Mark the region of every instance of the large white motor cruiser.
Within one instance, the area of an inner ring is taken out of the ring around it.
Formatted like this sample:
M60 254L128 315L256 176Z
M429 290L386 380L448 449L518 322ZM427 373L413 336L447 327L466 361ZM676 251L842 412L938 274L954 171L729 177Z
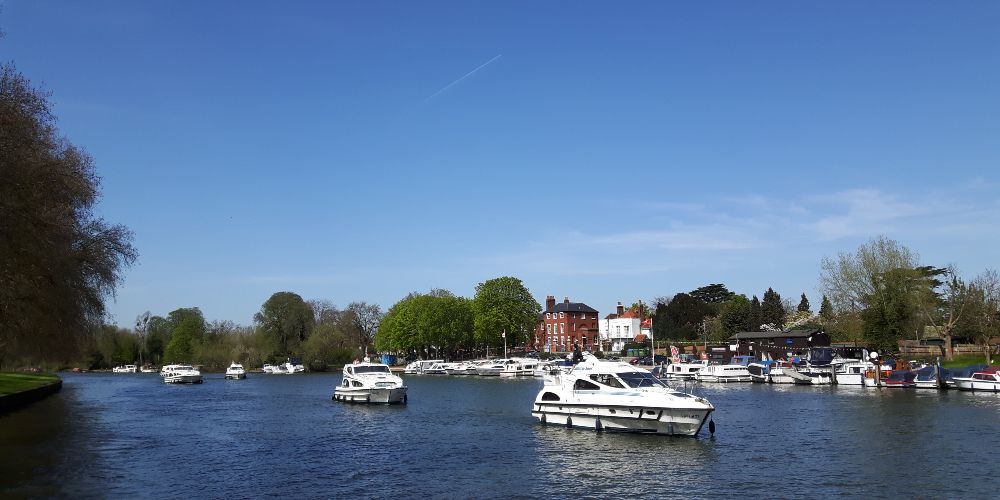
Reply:
M333 399L338 401L349 402L389 404L407 403L407 388L400 377L391 373L388 365L377 363L355 363L344 366L342 383L335 388Z
M501 371L503 371L506 366L506 359L498 359L482 364L477 367L477 374L480 376L499 376Z
M587 353L584 360L567 373L546 376L544 384L537 396L531 413L543 423L608 431L633 432L669 435L696 436L715 407L705 399L671 389L648 371L625 363L600 360ZM710 424L710 430L714 430L714 424Z
M186 384L201 384L203 380L201 372L190 365L182 364L173 364L163 366L160 373L163 378L165 383Z
M235 362L232 362L225 372L225 378L228 379L235 380L246 379L246 370L242 365Z
M508 377L533 376L535 371L538 366L538 360L527 358L511 358L506 361L504 367L499 373L499 377Z
M404 374L424 374L425 370L429 369L434 365L438 363L443 363L443 360L438 359L436 360L421 360L415 361L407 365L404 369Z

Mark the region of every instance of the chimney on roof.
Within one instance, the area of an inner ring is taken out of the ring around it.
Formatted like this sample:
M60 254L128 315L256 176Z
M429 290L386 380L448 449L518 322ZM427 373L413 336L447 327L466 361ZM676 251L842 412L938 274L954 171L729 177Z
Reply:
M617 304L616 313L620 318L624 313L624 308L623 304L619 301Z
M565 298L564 296L564 304L569 304L569 299L567 295Z
M555 299L553 295L550 295L546 297L546 310L552 309L555 305Z

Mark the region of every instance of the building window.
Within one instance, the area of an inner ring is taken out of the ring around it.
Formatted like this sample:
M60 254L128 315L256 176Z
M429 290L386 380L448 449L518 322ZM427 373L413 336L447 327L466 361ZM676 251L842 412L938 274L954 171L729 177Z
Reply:
M546 327L547 333L550 334L551 334L551 324L547 324Z
M573 326L573 331L575 332L577 329L577 323L574 322L572 326Z
M562 319L560 318L564 318L564 313L562 312L559 313L559 318Z
M559 327L560 333L565 333L565 324L560 324Z

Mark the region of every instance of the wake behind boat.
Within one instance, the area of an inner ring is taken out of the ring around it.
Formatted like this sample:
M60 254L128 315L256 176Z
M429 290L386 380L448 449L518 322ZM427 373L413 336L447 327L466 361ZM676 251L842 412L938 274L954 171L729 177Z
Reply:
M585 354L585 360L573 367L571 371L548 376L534 403L532 414L544 424L551 424L610 431L646 433L664 435L696 436L715 407L705 399L671 389L645 369L619 362L602 361L589 354ZM710 430L715 431L712 423Z
M407 389L401 378L391 373L388 365L370 362L346 364L343 370L343 378L341 384L336 387L333 397L336 401L350 402L392 404L407 402Z

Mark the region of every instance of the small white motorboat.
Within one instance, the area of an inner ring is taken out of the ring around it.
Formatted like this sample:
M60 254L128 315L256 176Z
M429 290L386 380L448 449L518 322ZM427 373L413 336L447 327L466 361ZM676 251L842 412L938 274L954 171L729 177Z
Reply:
M246 379L246 371L242 365L235 362L233 362L227 369L225 373L225 379L235 380Z
M113 367L113 373L138 373L137 365L128 364L128 365Z
M342 382L335 388L333 399L337 401L348 402L386 404L407 403L407 388L400 377L391 373L388 365L377 363L353 363L344 366Z
M160 373L163 378L165 383L184 384L199 384L203 382L202 373L190 365L182 364L173 364L163 366Z
M551 424L605 431L633 432L663 435L696 436L715 407L705 399L671 389L646 370L623 362L602 361L587 353L582 361L568 372L547 376L533 404L532 415L544 424ZM710 431L714 432L714 424L710 424Z
M442 363L445 361L438 359L434 360L419 360L408 364L404 369L404 374L424 374L426 369L430 368L434 365L438 363Z
M696 360L692 362L687 362L673 363L663 368L661 377L672 380L687 380L694 379L699 371L709 364L707 360Z
M506 365L507 360L501 359L492 360L477 367L477 374L480 376L499 376L501 371L503 371Z
M952 379L957 389L965 391L981 391L1000 392L1000 374L996 371L982 371L973 373L971 377L955 377Z
M499 373L499 377L510 377L533 376L538 364L537 360L526 358L511 358L506 361L504 367Z
M722 383L737 382L752 382L752 377L746 366L738 364L727 364L723 365L707 365L697 372L695 379L701 382L718 382Z

